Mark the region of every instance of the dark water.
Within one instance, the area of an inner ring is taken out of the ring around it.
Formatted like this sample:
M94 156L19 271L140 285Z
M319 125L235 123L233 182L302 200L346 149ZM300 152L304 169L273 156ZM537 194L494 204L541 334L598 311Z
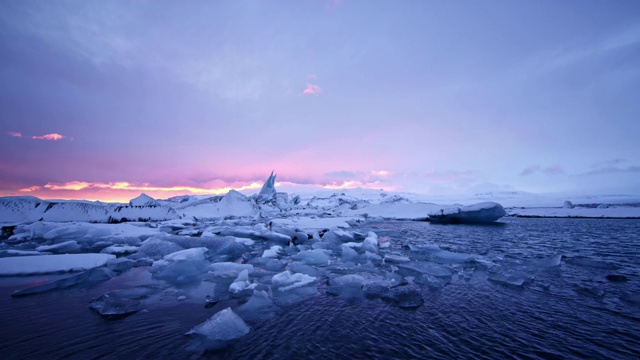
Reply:
M61 291L20 298L10 298L11 291L24 287L24 279L0 278L0 353L3 358L175 358L303 359L476 358L589 358L640 359L640 220L507 219L500 226L451 226L412 222L388 222L369 225L367 229L375 231L383 241L391 240L391 250L411 256L408 245L435 244L448 251L478 254L489 264L449 264L455 273L446 286L439 288L420 286L425 304L414 310L402 309L378 299L346 299L326 294L321 281L320 295L284 309L275 319L250 324L252 331L227 350L197 354L187 351L184 333L226 306L236 306L230 301L205 310L202 301L190 300L180 302L166 293L144 311L117 321L103 320L88 308L89 300L108 291L146 282L149 276L145 268L137 268L111 281L93 288ZM524 270L529 279L521 286L514 286L490 280L493 273L515 269ZM563 255L560 266L545 266L546 259ZM623 275L628 281L609 281L606 275Z

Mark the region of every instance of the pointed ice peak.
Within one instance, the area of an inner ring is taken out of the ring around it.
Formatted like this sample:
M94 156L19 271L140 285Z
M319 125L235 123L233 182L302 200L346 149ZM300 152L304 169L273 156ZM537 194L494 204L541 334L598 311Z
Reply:
M247 199L247 197L243 194L233 189L232 188L224 197L224 199L228 201L246 201Z
M260 192L259 191L259 196L271 197L276 195L275 185L276 173L275 175L273 170L271 174L264 184Z
M140 206L153 205L157 205L157 204L156 200L149 196L143 193L142 194L135 198L129 201L130 206Z

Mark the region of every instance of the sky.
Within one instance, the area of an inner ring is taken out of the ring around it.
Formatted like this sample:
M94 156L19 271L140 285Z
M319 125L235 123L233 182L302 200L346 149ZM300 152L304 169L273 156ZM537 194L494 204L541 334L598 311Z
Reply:
M6 1L0 1L0 196L31 195L46 199L77 199L124 201L144 192L158 199L183 194L221 194L233 189L257 192L272 170L277 173L277 188L294 192L313 189L367 188L438 195L510 191L541 193L640 194L640 2L633 0L438 1L314 0L268 1Z

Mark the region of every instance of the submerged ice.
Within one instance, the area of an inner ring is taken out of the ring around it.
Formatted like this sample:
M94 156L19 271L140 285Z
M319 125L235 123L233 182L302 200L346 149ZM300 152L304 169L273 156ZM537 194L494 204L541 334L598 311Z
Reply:
M232 342L246 335L250 332L250 328L241 317L236 314L230 307L225 309L217 313L204 322L196 326L185 334L194 337L194 348L213 350L224 348Z

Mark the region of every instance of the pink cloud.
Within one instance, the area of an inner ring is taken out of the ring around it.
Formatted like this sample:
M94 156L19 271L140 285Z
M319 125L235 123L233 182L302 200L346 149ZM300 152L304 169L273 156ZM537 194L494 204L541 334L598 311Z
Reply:
M323 89L318 86L319 85L310 84L308 83L305 89L302 93L302 95L318 95L323 93Z
M8 135L12 137L22 137L22 133L20 132L15 132L11 131L6 133L8 134Z
M40 136L32 136L33 139L46 140L51 140L56 141L64 138L66 137L62 135L57 133L49 133L51 134L47 134Z
M30 187L25 188L18 190L21 192L31 192L36 191L41 189L41 187L39 186L32 186Z

